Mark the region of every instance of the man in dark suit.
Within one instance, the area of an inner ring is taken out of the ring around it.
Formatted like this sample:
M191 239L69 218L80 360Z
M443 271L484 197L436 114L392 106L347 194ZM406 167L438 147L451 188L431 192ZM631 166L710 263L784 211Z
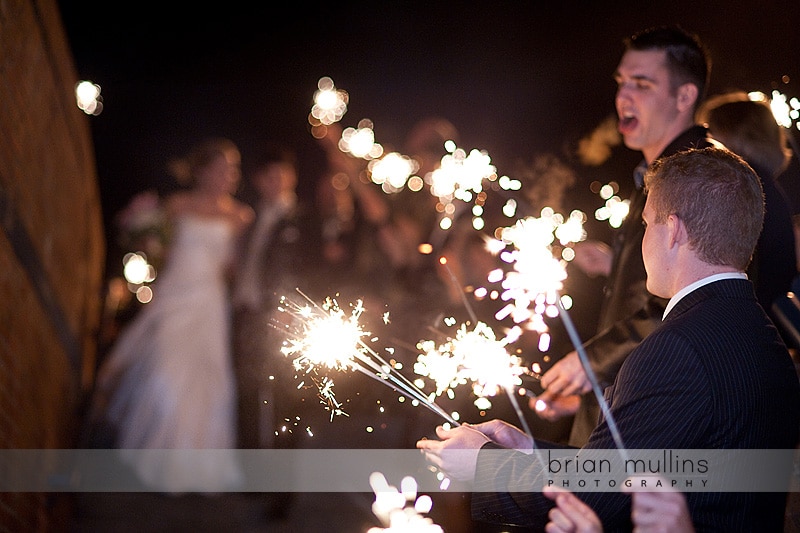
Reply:
M580 452L618 448L609 420L614 420L624 450L708 450L769 449L794 450L800 426L800 384L792 360L776 329L756 300L753 285L745 275L763 223L763 193L758 176L741 158L724 149L708 148L684 151L656 162L644 177L648 194L642 217L646 229L641 245L649 292L668 300L662 324L636 347L624 361L612 385L605 392L609 416L603 417ZM456 480L475 480L471 511L477 520L544 528L552 502L541 494L544 471L542 462L531 451L553 447L549 443L536 441L507 423L496 420L473 426L464 425L453 429L437 428L438 439L417 442L429 461ZM695 491L685 493L693 522L698 530L730 531L782 531L787 494L779 492L715 492ZM598 513L605 531L630 530L630 501L624 493L608 492L582 492L579 497ZM530 480L527 491L511 492L506 488L509 477ZM521 451L498 454L492 452L504 448Z
M634 175L635 188L631 198L629 213L611 247L596 241L578 242L574 263L590 276L605 275L606 281L596 335L584 343L584 349L602 386L610 385L624 358L659 324L666 301L651 294L645 288L646 276L641 254L642 229L641 216L645 201L641 178L646 167L657 159L688 148L710 147L705 128L694 123L695 111L703 100L711 68L710 57L697 37L675 27L659 27L643 31L624 41L626 49L615 73L617 84L616 106L619 119L619 130L627 147L642 152L643 158ZM536 411L539 416L551 422L574 414L569 444L582 447L597 422L600 410L575 350L564 356L543 374L541 381L544 393L530 401L530 408L546 406Z
M246 167L247 183L255 197L253 203L257 219L240 244L240 252L233 287L235 359L239 383L239 443L241 448L292 447L295 437L290 428L283 430L284 418L293 413L293 408L285 405L295 387L291 363L280 351L282 339L278 326L281 316L279 305L282 296L294 297L296 288L306 283L305 276L312 262L308 255L315 247L313 241L315 237L305 203L299 201L296 191L298 184L297 163L294 152L287 147L271 144L263 147Z

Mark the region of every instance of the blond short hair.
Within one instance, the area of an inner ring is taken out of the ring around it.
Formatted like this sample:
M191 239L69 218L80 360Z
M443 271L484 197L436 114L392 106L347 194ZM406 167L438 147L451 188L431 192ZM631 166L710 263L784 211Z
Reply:
M730 266L742 271L746 269L751 259L762 228L764 215L764 197L760 179L752 168L739 156L728 150L717 148L692 149L655 161L645 176L645 185L656 223L664 223L669 215L674 214L683 221L687 231L690 245L701 260L709 264Z

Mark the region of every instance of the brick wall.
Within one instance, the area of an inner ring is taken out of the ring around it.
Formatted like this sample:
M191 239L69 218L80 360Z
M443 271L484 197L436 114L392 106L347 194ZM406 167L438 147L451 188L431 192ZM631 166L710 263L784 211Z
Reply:
M101 211L89 119L75 104L74 87L78 80L55 0L0 0L0 449L29 448L70 448L76 445L81 403L91 384L95 358L105 251ZM0 531L54 531L63 527L58 498L47 494L0 493Z

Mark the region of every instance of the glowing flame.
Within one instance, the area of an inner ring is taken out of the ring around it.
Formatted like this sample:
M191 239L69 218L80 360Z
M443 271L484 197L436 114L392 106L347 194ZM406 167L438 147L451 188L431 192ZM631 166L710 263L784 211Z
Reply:
M92 115L98 115L102 112L103 106L100 86L89 81L81 81L76 84L75 91L77 103L78 107L87 114Z
M484 191L484 184L486 180L497 181L497 172L495 166L491 164L491 158L486 152L474 149L467 153L464 149L456 147L454 143L446 145L451 152L443 156L438 167L424 178L429 182L432 194L438 198L443 207L441 209L445 216L440 220L440 228L447 230L452 226L457 210L453 200L457 200L467 203L475 203L472 209L473 219L473 227L478 230L483 229L484 225L482 217L483 211L482 205L486 198ZM504 185L512 189L517 186L517 182L506 177L503 181Z
M605 201L604 205L595 211L595 219L601 221L608 221L609 225L614 228L619 228L629 213L630 203L629 199L623 200L616 194L618 191L618 184L614 182L600 186L598 192L599 196ZM596 181L591 187L597 186Z
M791 128L793 124L800 130L800 99L794 97L790 99L784 94L776 90L773 90L771 99L761 92L752 92L748 93L748 97L754 101L759 101L768 102L777 123L784 128Z
M473 391L477 397L493 396L522 383L520 377L527 370L522 364L521 358L508 353L505 340L498 340L490 327L483 323L478 323L473 331L468 331L465 327L461 328L452 343L453 356L462 361L461 373L473 383Z
M296 339L289 339L282 348L282 354L287 355L299 354L294 360L295 368L308 368L320 365L335 369L352 369L354 365L354 357L363 351L360 342L362 337L366 335L358 321L363 309L360 300L349 317L338 306L335 300L329 298L322 307L328 314L315 315L311 306L306 306L298 310L298 314L306 318L303 327L303 336Z
M153 297L153 289L146 284L151 283L156 279L156 270L154 266L148 262L147 256L142 252L128 252L123 258L123 275L127 283L129 291L135 294L138 301L144 304L149 303Z
M474 149L468 154L462 148L456 148L453 153L443 156L439 167L433 171L430 177L431 193L439 197L453 197L468 202L472 200L473 194L483 190L483 179L496 179L496 168L491 163L491 159L487 153Z

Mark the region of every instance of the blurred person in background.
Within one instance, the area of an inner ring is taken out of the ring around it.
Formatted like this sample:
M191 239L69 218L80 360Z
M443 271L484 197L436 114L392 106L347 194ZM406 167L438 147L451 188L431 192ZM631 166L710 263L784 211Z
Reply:
M282 296L297 299L297 288L308 291L313 263L312 255L316 250L316 236L309 208L297 195L298 171L296 153L282 144L268 143L259 147L250 160L245 160L245 193L252 195L252 205L256 214L255 221L239 242L238 267L234 281L232 298L234 309L234 352L239 388L239 443L242 448L293 447L294 432L280 430L282 420L292 412L286 403L295 387L291 362L280 351L283 339L280 324L287 321L287 315L279 311Z
M284 144L268 142L258 146L250 159L245 152L245 187L243 193L255 210L256 220L240 241L232 299L234 308L234 358L239 395L238 408L238 445L243 449L276 448L295 448L300 446L299 438L305 433L296 425L300 402L292 361L281 352L287 327L291 325L288 314L280 311L283 296L297 302L299 289L310 293L316 281L313 277L316 265L317 237L314 215L307 203L298 196L298 163L295 151ZM264 516L273 519L286 517L294 498L292 492L252 494L262 500Z
M711 68L711 58L698 37L678 27L653 27L625 39L625 50L614 75L617 84L616 103L619 130L627 147L641 152L644 158L634 172L635 189L630 201L630 209L611 246L590 240L577 243L574 264L590 276L604 276L606 280L596 335L584 343L583 347L601 387L609 386L627 355L660 323L667 302L646 290L646 275L640 246L645 231L640 218L646 201L642 177L648 166L658 159L689 148L701 148L710 146L705 127L695 124L695 113L704 98ZM570 351L543 374L541 384L545 390L539 397L530 400L529 405L541 417L551 421L575 415L568 444L578 446L584 444L598 420L600 410L589 380L576 351Z
M233 197L240 182L240 153L236 144L226 138L212 138L199 143L186 157L172 166L177 178L190 181L189 187L169 195L164 204L171 237L164 265L154 285L154 297L123 330L99 369L91 416L96 421L103 421L114 430L114 447L122 448L122 458L146 486L166 493L213 492L236 488L243 480L243 473L235 457L236 435L236 386L231 350L231 314L229 289L235 257L236 240L253 221L253 210ZM198 460L186 454L142 453L141 449L215 449L215 455L210 460Z
M773 305L778 297L785 296L797 274L796 245L789 201L784 191L775 179L788 166L790 154L784 129L776 121L769 104L764 101L753 101L744 92L731 92L713 96L705 103L698 115L698 121L706 125L712 137L747 161L760 177L764 191L765 205L764 225L751 263L747 271L748 277L753 281L759 302L776 324L780 324L773 311Z

